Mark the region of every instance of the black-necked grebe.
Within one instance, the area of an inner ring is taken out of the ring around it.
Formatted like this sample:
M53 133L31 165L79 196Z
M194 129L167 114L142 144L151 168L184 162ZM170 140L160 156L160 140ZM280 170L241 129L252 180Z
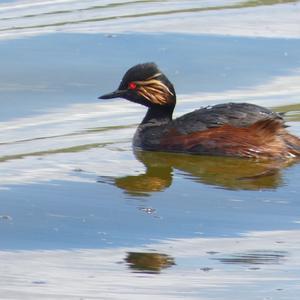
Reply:
M136 131L133 142L134 146L146 150L157 151L180 152L186 153L261 158L287 158L300 156L300 139L288 133L281 115L261 106L245 103L229 103L206 107L199 109L173 120L172 116L176 101L176 95L173 85L154 63L143 63L130 68L125 74L117 90L109 94L106 94L98 98L105 99L120 97L148 107L146 115Z

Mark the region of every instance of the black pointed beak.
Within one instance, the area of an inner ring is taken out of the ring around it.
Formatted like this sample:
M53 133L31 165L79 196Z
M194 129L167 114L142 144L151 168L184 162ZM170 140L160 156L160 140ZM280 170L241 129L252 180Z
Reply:
M125 94L127 90L117 90L111 93L105 94L97 98L100 99L108 99L121 97Z

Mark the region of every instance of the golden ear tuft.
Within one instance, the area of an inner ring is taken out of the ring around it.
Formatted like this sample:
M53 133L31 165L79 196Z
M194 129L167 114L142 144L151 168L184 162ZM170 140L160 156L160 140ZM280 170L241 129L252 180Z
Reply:
M171 100L174 95L170 90L164 83L157 79L155 79L161 75L161 73L157 73L143 81L135 81L134 83L138 86L137 91L139 94L154 104L162 105L169 104L170 104L172 100Z

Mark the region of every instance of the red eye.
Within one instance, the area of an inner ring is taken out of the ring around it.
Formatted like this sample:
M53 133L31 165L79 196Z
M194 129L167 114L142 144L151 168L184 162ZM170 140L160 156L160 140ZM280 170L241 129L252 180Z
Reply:
M129 82L128 89L132 90L135 90L137 86L134 82L131 82L130 84Z

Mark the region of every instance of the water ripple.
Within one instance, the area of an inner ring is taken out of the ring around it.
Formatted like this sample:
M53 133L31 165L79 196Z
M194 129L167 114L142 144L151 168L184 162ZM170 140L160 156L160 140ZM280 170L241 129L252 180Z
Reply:
M58 31L71 32L104 32L108 33L117 32L173 32L198 33L211 33L216 34L276 37L300 37L299 14L298 0L289 0L239 1L235 0L225 1L148 1L85 1L69 0L71 1L38 1L32 2L17 1L0 6L0 38L11 38L19 36L35 35ZM264 27L260 25L259 19L264 20ZM217 11L219 19L214 19ZM235 17L231 18L234 12Z

